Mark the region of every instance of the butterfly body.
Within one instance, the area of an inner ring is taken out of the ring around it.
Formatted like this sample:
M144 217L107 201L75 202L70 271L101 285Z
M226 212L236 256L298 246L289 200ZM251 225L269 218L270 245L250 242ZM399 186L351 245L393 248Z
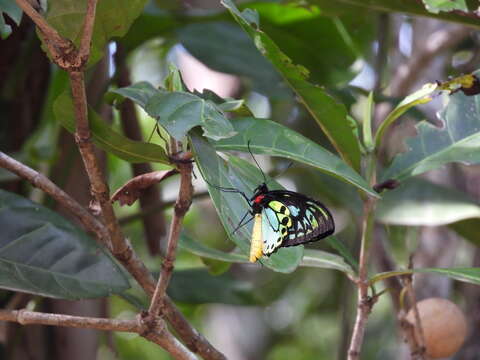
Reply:
M269 256L280 248L298 245L319 240L334 233L335 227L333 217L327 208L319 202L299 193L285 190L269 190L264 182L258 187L250 200L251 212L254 217L250 256L250 261L254 262L263 255Z

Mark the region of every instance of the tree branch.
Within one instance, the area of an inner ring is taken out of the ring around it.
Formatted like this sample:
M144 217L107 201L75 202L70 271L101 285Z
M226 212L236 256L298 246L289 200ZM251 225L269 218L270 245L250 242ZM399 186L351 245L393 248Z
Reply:
M137 333L151 341L156 343L166 349L175 359L188 360L196 359L184 345L178 342L164 327L158 326L152 331L146 331L145 325L141 317L134 320L127 320L74 316L59 314L46 313L23 310L0 310L0 320L5 321L18 323L22 325L38 324L43 325L72 327L77 328L85 328L101 330Z
M359 272L357 285L358 289L357 312L348 354L348 360L359 360L368 317L377 299L376 297L369 297L368 292L369 287L368 280L368 257L370 249L375 218L375 213L376 199L368 197L363 198L363 209L361 239L361 245L359 259ZM374 153L369 153L366 158L365 176L368 180L372 187L376 182L376 157Z
M48 178L32 169L10 158L4 154L0 152L0 166L4 167L30 182L35 186L42 190L60 203L75 216L91 231L95 232L99 236L104 236L100 240L108 240L108 233L105 227L99 221L72 198L52 182ZM164 304L165 308L165 315L167 319L182 340L192 352L197 353L205 359L214 360L226 360L225 356L211 345L188 321L176 307L174 303L166 295ZM155 288L155 280L149 271L128 242L126 242L127 248L122 254L113 254L122 264L140 285L149 296L153 295ZM85 216L85 220L80 218Z
M166 256L162 264L162 270L158 280L157 285L150 304L149 312L150 316L156 316L163 313L164 305L164 296L170 280L174 265L176 250L182 226L183 219L191 204L193 191L192 182L192 165L189 161L192 154L188 154L189 156L183 156L178 164L178 168L180 173L181 179L178 197L175 206L168 241Z
M81 44L81 55L68 40L61 38L59 34L49 30L52 30L38 13L28 6L25 0L17 0L18 4L22 7L27 15L31 16L39 27L49 49L54 49L51 43L60 47L56 53L52 54L57 64L68 72L72 89L76 126L75 139L79 148L89 179L92 193L100 206L109 236L107 246L113 254L127 269L150 296L154 291L155 283L149 271L135 253L130 245L123 236L113 210L109 197L109 190L95 155L90 132L88 118L88 113L83 69L88 60L91 38L93 30L96 0L90 0L87 9L87 15L84 22ZM181 314L168 299L164 303L166 310L167 318L174 326L178 326L177 331L186 344L193 347L192 351L198 352L206 359L224 359L225 357L219 352L190 325L182 316L178 319L170 319ZM174 350L179 346L183 346L167 331L163 331L166 335L162 339L164 348ZM149 335L154 339L158 339L153 335ZM68 47L61 46L68 43Z
M78 59L81 67L82 66L87 63L90 53L91 44L93 33L95 19L97 0L88 0L87 4L87 8L85 16L85 19L82 30L82 36L78 53Z
M33 8L28 0L16 0L16 2L20 8L24 11L25 14L31 18L38 28L49 40L54 42L59 48L67 49L72 47L72 43L61 36L54 28L50 26L44 18Z
M84 227L95 233L97 237L101 240L102 244L108 244L106 240L110 237L104 226L83 207L44 175L19 162L0 151L0 166L14 173L20 177L27 180L34 186L42 190L64 206L81 222Z

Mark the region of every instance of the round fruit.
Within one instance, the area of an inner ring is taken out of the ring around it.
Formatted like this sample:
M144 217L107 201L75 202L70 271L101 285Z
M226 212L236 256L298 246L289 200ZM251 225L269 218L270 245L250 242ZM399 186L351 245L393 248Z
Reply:
M457 305L450 301L442 298L428 298L417 303L417 305L425 338L425 342L426 352L429 357L436 359L448 357L457 352L465 340L467 333L467 323L464 315ZM411 324L415 324L415 318L413 309L410 309L406 318ZM417 329L414 329L417 339L420 337Z

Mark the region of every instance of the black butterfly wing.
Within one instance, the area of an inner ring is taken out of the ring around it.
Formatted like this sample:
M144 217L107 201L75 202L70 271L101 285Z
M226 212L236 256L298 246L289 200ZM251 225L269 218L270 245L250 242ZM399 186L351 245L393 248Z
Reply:
M269 199L263 205L273 210L276 214L280 222L283 220L287 231L283 231L281 245L278 247L288 247L315 241L319 240L333 234L335 229L334 220L329 210L323 204L304 195L299 193L283 190L271 190L265 196ZM288 217L290 221L285 221L285 217Z

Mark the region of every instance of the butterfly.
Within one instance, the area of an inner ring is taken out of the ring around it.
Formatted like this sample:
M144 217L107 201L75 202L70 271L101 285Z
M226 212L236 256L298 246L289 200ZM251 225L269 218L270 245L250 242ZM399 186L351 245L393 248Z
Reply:
M254 263L263 256L270 256L280 248L298 245L320 240L334 233L335 229L334 219L330 212L323 204L300 193L284 190L269 190L265 182L255 189L254 194L250 200L251 212L254 218L254 224L252 234L249 261Z
M266 177L252 153L248 142L248 149L264 178L264 182L255 189L252 197L248 198L246 194L237 189L213 186L222 191L239 193L248 202L250 209L243 217L232 234L252 220L254 221L251 239L249 262L255 262L263 256L270 256L280 248L294 246L320 240L334 233L335 229L334 219L329 210L323 204L300 193L286 190L269 190ZM252 216L247 219L248 215Z

